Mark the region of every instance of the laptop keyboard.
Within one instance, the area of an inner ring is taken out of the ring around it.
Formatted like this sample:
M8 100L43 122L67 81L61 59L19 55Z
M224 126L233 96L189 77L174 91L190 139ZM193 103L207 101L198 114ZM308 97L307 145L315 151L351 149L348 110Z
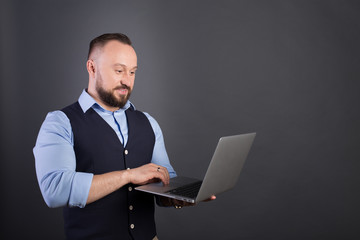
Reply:
M183 186L173 189L167 192L177 195L182 196L183 196L191 198L195 198L197 195L201 186L202 182L203 181L200 181L193 183Z

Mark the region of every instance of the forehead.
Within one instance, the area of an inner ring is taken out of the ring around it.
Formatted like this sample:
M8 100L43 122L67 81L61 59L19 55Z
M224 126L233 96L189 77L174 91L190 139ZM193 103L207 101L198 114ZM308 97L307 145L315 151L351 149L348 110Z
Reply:
M118 64L124 65L129 67L133 67L137 65L137 58L136 53L132 46L127 45L115 40L112 40L105 44L100 51L99 58L103 63Z

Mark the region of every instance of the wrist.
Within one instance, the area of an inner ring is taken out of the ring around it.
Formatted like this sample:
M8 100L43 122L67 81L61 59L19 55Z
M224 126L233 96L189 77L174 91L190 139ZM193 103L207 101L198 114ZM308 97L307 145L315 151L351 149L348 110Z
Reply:
M125 180L126 184L132 183L131 182L131 171L129 167L128 169L124 170L123 173L123 179Z

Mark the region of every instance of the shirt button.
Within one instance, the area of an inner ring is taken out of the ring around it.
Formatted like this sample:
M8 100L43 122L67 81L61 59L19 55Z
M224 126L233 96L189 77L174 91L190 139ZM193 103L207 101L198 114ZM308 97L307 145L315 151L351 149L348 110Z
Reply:
M132 186L128 187L128 191L131 192L132 191L132 187L130 187Z
M131 224L130 227L132 229L136 228L135 227L134 224Z
M124 152L126 156L128 154L128 150L126 150Z
M133 210L133 206L131 204L129 207L130 212L131 211Z

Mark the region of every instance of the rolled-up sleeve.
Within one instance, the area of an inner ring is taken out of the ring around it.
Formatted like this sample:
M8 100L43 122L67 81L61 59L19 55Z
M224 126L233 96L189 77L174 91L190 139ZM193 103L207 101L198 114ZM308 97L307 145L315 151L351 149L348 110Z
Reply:
M60 111L56 111L48 114L40 129L36 143L33 151L35 159L35 165L37 177L41 192L46 203L50 207L59 207L63 206L78 207L85 207L93 176L91 173L76 172L76 159L73 146L73 136L70 122L66 115Z

